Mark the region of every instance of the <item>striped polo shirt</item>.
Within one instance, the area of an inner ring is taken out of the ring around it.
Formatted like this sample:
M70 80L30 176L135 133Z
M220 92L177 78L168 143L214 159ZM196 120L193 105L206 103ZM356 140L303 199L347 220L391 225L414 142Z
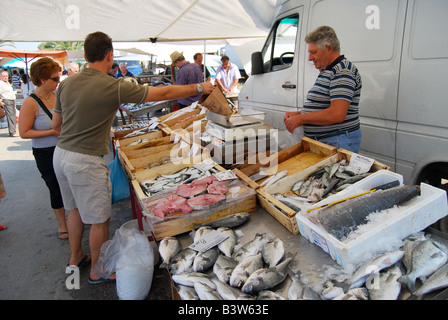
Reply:
M360 128L358 112L362 84L361 77L355 65L349 61L342 55L330 65L321 71L315 83L308 93L307 98L302 111L304 113L321 111L330 107L331 101L341 99L349 101L350 103L346 118L343 122L325 126L305 124L304 129L305 136L312 138L321 138L338 135L356 130Z

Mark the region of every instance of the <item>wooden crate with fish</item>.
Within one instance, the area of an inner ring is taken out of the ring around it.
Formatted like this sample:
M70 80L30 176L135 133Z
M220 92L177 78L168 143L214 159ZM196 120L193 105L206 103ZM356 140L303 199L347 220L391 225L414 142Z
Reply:
M383 169L389 170L389 167L377 161L374 162L370 169L369 173L361 175L351 175L343 170L343 166L347 166L351 158L353 153L343 149L339 149L336 153L313 163L295 172L268 186L257 188L258 198L260 204L284 226L294 234L299 234L299 228L296 218L296 213L303 207L320 201L338 190L340 191L371 173ZM288 166L282 166L282 170L288 170ZM290 162L291 167L294 164Z
M256 192L237 179L221 182L212 175L219 172L225 172L226 170L211 160L207 158L210 168L205 170L199 170L196 165L204 161L203 156L198 156L189 158L163 165L136 173L132 183L133 188L143 210L145 218L151 222L156 239L160 240L164 237L176 235L193 230L200 224L216 220L229 215L241 212L250 212L256 210Z

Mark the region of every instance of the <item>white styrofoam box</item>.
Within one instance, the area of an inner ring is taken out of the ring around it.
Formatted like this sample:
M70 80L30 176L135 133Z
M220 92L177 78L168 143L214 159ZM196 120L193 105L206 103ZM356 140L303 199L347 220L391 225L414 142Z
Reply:
M398 215L393 216L379 225L368 230L354 239L346 243L340 241L327 232L320 226L315 224L301 214L297 214L296 217L300 233L311 242L317 245L332 257L337 263L343 267L351 266L357 266L371 258L376 254L399 249L391 247L410 235L422 230L434 223L448 214L447 194L444 190L422 183L420 187L421 195L407 202ZM364 183L367 187L367 183L372 188L383 183L387 183L392 181L397 177L394 173L387 171L378 172L365 179Z

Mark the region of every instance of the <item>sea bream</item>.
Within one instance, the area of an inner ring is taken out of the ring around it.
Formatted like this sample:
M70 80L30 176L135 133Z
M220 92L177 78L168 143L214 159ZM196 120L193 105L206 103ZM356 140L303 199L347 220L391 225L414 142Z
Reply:
M159 252L162 258L163 262L160 266L160 268L163 268L167 266L172 258L182 250L182 246L180 242L177 238L173 237L165 237L160 241L159 248Z
M235 232L231 229L229 228L221 227L216 230L228 236L228 238L222 242L218 244L218 249L224 254L228 257L231 257L234 250L234 247L237 245L238 241L238 237Z
M273 238L275 239L271 239L266 243L264 244L261 251L262 253L263 259L271 268L276 266L283 257L285 253L285 248L284 244L282 240L278 238Z
M200 224L196 224L194 225L201 226L208 226L214 228L224 227L229 228L233 228L237 226L241 225L249 220L251 214L247 212L241 212L243 213L238 213L229 215L224 217L210 222Z
M239 248L240 249L235 250L232 256L233 259L238 262L242 261L245 257L259 253L262 249L263 246L269 239L265 233L261 234L257 233L254 238L254 239L248 242Z
M440 268L429 277L423 284L415 293L415 295L420 296L421 296L427 293L440 289L448 287L448 264L446 264Z
M185 248L177 254L172 258L169 264L169 269L171 274L173 275L183 273L187 271L192 265L195 257L196 257L197 252L189 248Z
M231 276L233 271L237 265L237 262L231 258L224 255L219 255L218 259L217 260L213 266L213 272L221 282L225 283L229 283L230 279Z
M374 278L373 285L371 282L368 288L371 301L372 300L397 300L401 290L401 283L397 280L402 276L402 272L399 266L395 265L394 266L385 270L376 278Z
M232 273L229 284L233 287L241 288L252 273L259 269L263 268L263 262L261 253L257 253L259 254L249 256L243 259L235 268Z
M211 267L212 267L218 258L219 254L219 251L217 247L214 247L204 252L199 252L194 259L193 266L193 270L196 272L202 272L206 271Z
M329 234L340 240L359 226L368 222L367 217L369 214L391 208L396 205L399 205L414 198L419 194L419 190L418 186L400 186L389 189L377 191L326 207L315 211L314 215L309 216L311 221L324 227Z

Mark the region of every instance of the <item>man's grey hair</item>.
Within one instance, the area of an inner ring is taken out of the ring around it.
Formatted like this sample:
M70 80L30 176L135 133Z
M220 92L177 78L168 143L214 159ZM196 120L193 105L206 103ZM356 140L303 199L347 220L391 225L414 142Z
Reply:
M325 50L327 46L332 45L334 51L340 52L340 42L333 28L326 26L321 26L316 29L308 34L305 38L306 44L315 43L320 49Z

